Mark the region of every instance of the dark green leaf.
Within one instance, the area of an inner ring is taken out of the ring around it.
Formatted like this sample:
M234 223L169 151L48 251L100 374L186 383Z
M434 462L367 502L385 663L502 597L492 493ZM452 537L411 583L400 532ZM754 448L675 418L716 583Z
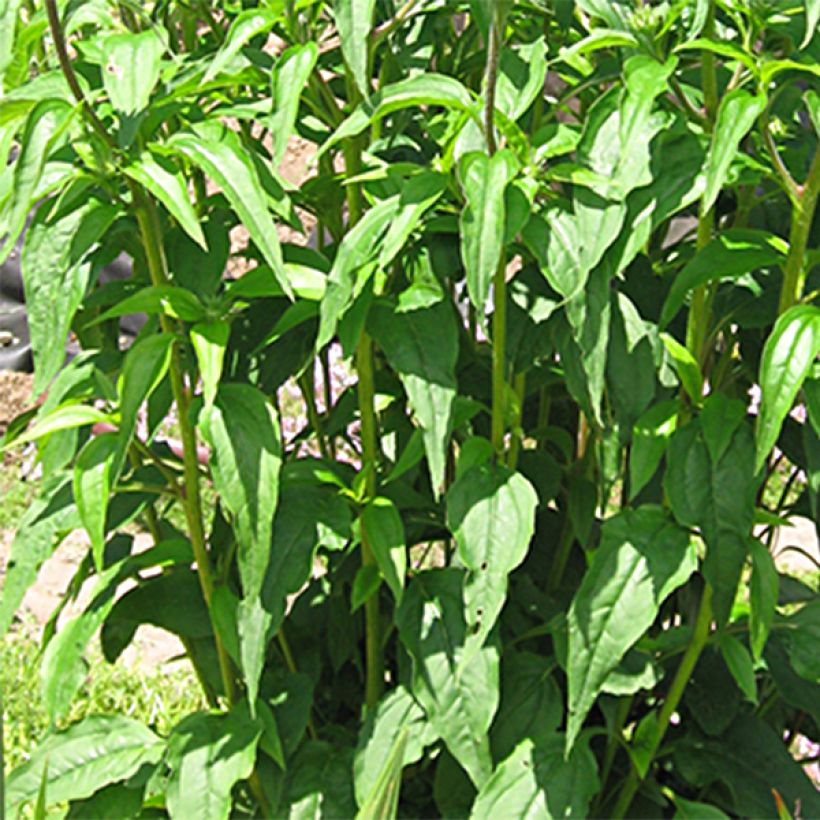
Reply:
M210 63L207 71L202 79L202 83L207 83L221 72L225 70L248 42L255 37L268 31L275 25L280 15L268 8L254 8L241 12L233 21L226 37L219 50Z
M754 663L751 656L745 646L734 636L724 633L720 638L720 650L724 660L738 687L743 693L746 699L752 703L757 705L757 690L754 671Z
M385 304L375 304L368 318L368 326L375 340L384 352L391 367L398 373L407 393L410 405L422 430L433 490L436 496L443 484L456 390L455 368L458 355L458 331L457 322L449 303L440 302L431 306L407 312L397 312Z
M389 499L382 497L377 497L370 502L362 513L363 536L375 556L379 571L396 599L397 605L401 603L407 567L407 552L403 525L397 509Z
M710 282L738 278L760 268L778 265L784 261L787 249L782 239L764 231L745 229L730 229L721 233L697 253L694 257L672 281L672 285L663 307L660 323L663 327L673 319L683 304L687 294L691 291Z
M752 571L749 590L750 614L750 643L753 657L757 663L761 658L775 614L779 592L779 578L772 556L768 549L756 539L750 539L749 546L752 562Z
M633 429L633 441L629 459L630 475L629 495L633 500L654 475L666 450L669 439L674 431L677 423L678 405L676 401L669 400L653 405L638 419Z

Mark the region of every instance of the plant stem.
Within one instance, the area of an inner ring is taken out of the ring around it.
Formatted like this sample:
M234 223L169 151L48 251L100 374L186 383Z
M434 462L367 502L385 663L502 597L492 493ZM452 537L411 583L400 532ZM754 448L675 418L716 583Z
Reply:
M518 373L514 379L514 386L518 404L514 431L508 456L508 465L512 470L516 470L523 439L522 421L525 398L526 398L526 373Z
M506 375L506 255L503 249L493 278L492 362L492 399L491 440L496 459L503 462L505 441ZM488 36L488 47L485 76L484 130L488 153L491 157L497 150L494 122L497 77L503 33L504 19L503 6L499 2L493 10Z
M701 80L706 118L710 123L714 122L718 106L718 93L714 54L710 51L704 49L701 53ZM709 0L707 15L703 30L703 36L708 39L714 36L715 22L715 0Z
M805 254L820 189L820 146L816 149L806 182L798 191L797 197L793 205L789 252L784 267L784 275L779 304L780 315L801 300L804 290L806 274L805 267Z
M623 729L630 711L634 696L620 698L617 707L613 730L608 736L600 778L600 790L594 814L598 817L606 790L606 786L613 763L619 747L623 741Z
M315 397L315 385L308 376L308 373L303 373L298 380L299 385L305 401L308 417L308 419L316 437L321 455L325 459L329 459L330 456L317 407Z
M202 521L202 509L200 493L196 434L190 419L190 396L183 379L183 367L176 344L173 349L169 373L177 414L183 451L183 479L184 495L182 505L197 567L197 572L204 599L209 609L214 586L213 569L207 548ZM167 265L162 245L161 228L155 204L134 184L132 188L137 219L146 256L151 281L154 286L162 286L168 283ZM215 642L225 695L231 704L236 701L236 689L232 665L219 635L217 625L213 623ZM175 329L169 317L161 316L160 321L163 332L174 334Z
M704 588L698 613L691 640L683 657L657 719L654 733L649 742L648 753L649 766L654 759L667 730L672 716L679 704L686 686L690 679L699 658L708 641L712 619L712 588L707 584ZM624 818L642 781L634 765L624 785L612 814L613 818Z

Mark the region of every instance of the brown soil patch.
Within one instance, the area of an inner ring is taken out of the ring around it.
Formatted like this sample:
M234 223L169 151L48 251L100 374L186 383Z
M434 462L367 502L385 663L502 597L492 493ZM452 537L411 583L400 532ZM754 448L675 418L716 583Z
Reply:
M4 434L10 422L17 416L33 404L31 393L33 378L31 374L17 372L5 370L0 370L0 435Z

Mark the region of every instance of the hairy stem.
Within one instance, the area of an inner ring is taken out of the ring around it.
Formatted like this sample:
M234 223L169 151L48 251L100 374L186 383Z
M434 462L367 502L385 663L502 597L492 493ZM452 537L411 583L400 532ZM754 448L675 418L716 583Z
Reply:
M686 686L690 679L699 658L708 641L712 619L712 591L710 585L705 585L703 592L699 610L690 642L681 661L674 679L658 716L653 735L649 740L647 757L650 762L654 759L666 733L672 716L677 709ZM642 781L641 777L633 765L612 814L613 818L624 818Z

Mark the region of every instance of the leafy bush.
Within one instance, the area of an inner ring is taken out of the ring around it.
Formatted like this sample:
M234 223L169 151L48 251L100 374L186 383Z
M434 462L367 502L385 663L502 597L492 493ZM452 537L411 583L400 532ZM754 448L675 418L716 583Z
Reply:
M234 810L270 816L685 816L820 814L820 798L787 747L797 734L818 742L820 604L813 590L775 569L770 537L793 514L816 516L820 480L820 325L816 205L820 184L817 0L679 0L675 2L387 0L119 4L8 0L0 6L2 202L3 255L9 253L35 203L22 254L40 408L11 427L5 447L36 440L46 479L20 524L0 606L0 631L5 631L37 569L63 535L82 525L91 545L71 588L93 575L97 592L83 615L47 637L41 669L48 717L60 725L83 681L83 652L99 629L104 657L114 660L146 621L179 634L211 708L185 716L166 737L123 715L95 715L52 733L6 783L7 809L42 799L80 814L166 812L175 817L225 817ZM311 174L300 186L286 183L278 169L294 134L318 148ZM299 384L308 423L283 436L276 399L285 384ZM335 395L328 375L338 350L353 363L354 382ZM123 252L134 261L130 281L102 283L100 269ZM123 527L137 519L154 535L154 548L135 555ZM149 318L131 347L119 345L119 317L143 313ZM767 503L786 463L805 477ZM69 330L85 350L63 368ZM162 430L170 413L179 431L176 444ZM213 485L218 503L203 504L203 488Z

